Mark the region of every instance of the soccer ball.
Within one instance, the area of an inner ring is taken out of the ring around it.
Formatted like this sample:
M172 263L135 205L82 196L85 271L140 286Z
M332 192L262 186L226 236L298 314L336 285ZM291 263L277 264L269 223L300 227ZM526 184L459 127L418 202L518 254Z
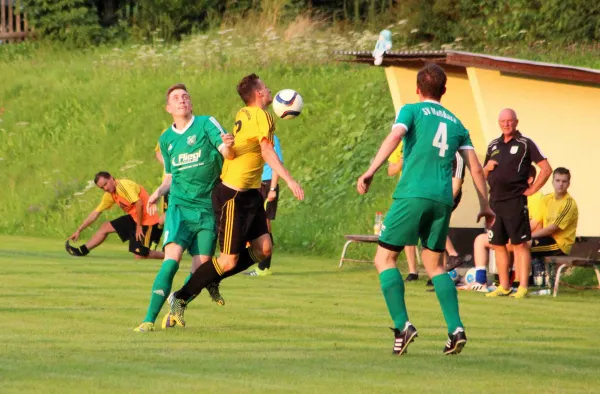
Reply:
M476 269L474 268L470 268L466 273L464 277L464 281L467 285L475 282L476 280Z
M278 92L275 97L273 103L273 109L276 115L282 119L291 119L297 117L301 112L303 108L303 100L301 96L295 91L291 89L285 89Z
M454 269L450 271L449 270L448 274L453 281L454 282L456 283L460 278L460 277L456 269Z

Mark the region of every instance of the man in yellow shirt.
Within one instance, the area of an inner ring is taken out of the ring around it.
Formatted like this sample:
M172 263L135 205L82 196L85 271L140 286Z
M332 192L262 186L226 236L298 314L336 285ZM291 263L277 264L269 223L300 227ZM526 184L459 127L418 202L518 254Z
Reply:
M150 250L151 242L158 243L163 232L159 227L159 217L155 214L150 214L147 210L146 206L148 199L148 194L142 186L130 180L113 178L108 172L103 171L96 174L94 181L97 186L105 192L100 203L88 216L73 234L67 240L65 246L67 252L74 256L85 256L93 249L103 243L109 234L116 232L123 242L129 241L129 251L135 255L136 259L162 259L164 256L163 252ZM116 204L127 213L111 221L104 222L88 242L78 248L70 245L69 240L77 241L82 231L93 223L100 215L104 211Z
M542 199L541 227L532 232L531 251L532 257L537 257L563 255L568 255L575 241L578 218L578 209L575 200L571 197L567 191L570 185L570 171L562 166L554 170L552 184L554 189L554 193L547 194Z
M193 299L201 290L214 281L220 280L245 270L253 264L258 263L271 255L272 242L267 225L263 198L260 192L262 171L265 161L284 180L298 200L303 200L304 192L300 185L296 182L280 161L274 149L273 140L275 126L273 117L266 111L273 100L270 90L256 74L250 74L242 79L236 88L245 105L236 115L233 131L235 155L233 159L225 159L221 176L222 182L214 187L212 194L212 201L217 225L220 256L212 259L212 264L207 263L200 266L185 285L169 297L170 314L177 323L184 326L183 316L188 300ZM250 247L246 247L247 241L251 243Z

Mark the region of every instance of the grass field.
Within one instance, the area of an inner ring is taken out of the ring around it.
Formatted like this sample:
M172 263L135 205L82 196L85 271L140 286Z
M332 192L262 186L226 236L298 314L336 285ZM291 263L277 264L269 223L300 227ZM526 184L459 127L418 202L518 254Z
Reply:
M321 393L432 392L512 393L531 392L558 393L598 393L600 362L598 332L600 325L600 293L564 291L560 298L540 297L519 301L511 299L487 299L476 293L460 293L461 310L470 340L464 352L455 358L441 355L446 330L434 293L424 292L424 282L407 285L407 301L412 322L418 327L420 336L405 357L391 357L392 336L387 327L390 323L374 269L366 265L348 265L338 271L335 259L309 258L278 254L274 260L275 276L264 278L233 277L222 283L222 292L228 304L221 308L209 302L207 295L202 293L186 313L186 329L140 334L131 331L143 318L158 262L135 262L121 245L107 244L87 258L72 258L63 251L61 240L1 236L0 241L0 355L0 393L183 392L271 393L292 392ZM181 284L189 265L189 258L183 262L175 286Z

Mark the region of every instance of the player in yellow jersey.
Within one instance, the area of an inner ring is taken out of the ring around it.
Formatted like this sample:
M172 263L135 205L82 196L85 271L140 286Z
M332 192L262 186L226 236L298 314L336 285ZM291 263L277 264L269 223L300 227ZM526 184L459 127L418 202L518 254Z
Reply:
M554 169L552 184L555 192L545 195L542 199L542 218L541 227L532 232L531 251L532 257L538 257L562 255L568 255L575 240L578 221L578 209L575 201L568 192L571 176L569 170L563 167Z
M134 254L136 259L163 259L164 253L150 249L150 244L159 242L162 232L158 225L159 219L157 215L149 213L145 207L149 196L145 189L140 185L130 180L113 178L110 173L103 171L95 175L94 182L104 193L100 203L68 239L65 245L66 251L73 256L85 256L93 249L103 243L109 234L116 232L123 242L129 241L129 251ZM84 244L79 247L70 246L69 240L77 241L82 231L93 223L100 215L104 211L111 208L116 203L126 214L111 221L104 222L92 237Z
M274 150L273 141L275 126L273 118L266 110L273 100L270 90L256 74L250 74L242 79L236 88L245 105L236 115L233 131L234 137L235 158L224 161L221 177L222 182L214 187L212 195L213 208L217 222L220 256L212 259L213 264L204 264L198 268L187 283L169 298L173 318L181 323L187 300L193 298L205 287L216 280L224 278L245 270L253 264L258 263L271 255L272 242L268 230L263 198L260 192L262 171L266 160L270 166L286 183L298 200L304 200L304 191L282 164ZM247 240L251 243L250 247L246 247Z

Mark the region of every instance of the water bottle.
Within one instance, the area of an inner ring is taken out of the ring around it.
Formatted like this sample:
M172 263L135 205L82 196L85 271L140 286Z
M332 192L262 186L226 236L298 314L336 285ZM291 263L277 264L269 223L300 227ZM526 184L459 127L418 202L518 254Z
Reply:
M553 294L551 289L543 289L541 290L535 291L528 294L535 296L544 296Z
M374 235L375 235L379 236L381 232L381 228L383 220L382 213L380 212L376 212L375 216L374 229Z
M546 272L545 271L545 267L544 263L538 260L534 260L532 264L533 281L536 286L542 286L544 285Z

